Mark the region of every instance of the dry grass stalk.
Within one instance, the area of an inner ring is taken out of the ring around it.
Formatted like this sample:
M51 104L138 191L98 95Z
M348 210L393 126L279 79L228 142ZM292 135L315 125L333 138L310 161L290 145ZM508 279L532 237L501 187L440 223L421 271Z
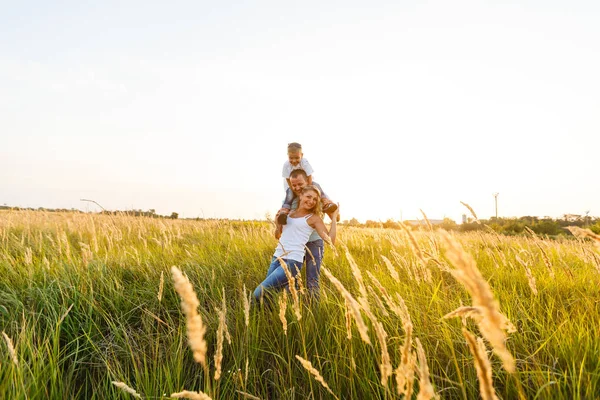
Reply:
M528 281L528 283L535 296L536 294L537 296L538 292L536 284L536 281L531 270L528 266L525 266L525 271Z
M24 264L27 265L31 265L33 264L32 257L32 251L30 247L26 247L24 257Z
M223 357L223 352L224 332L226 328L226 301L224 287L223 290L223 295L222 308L217 310L219 317L219 323L217 331L217 336L216 351L214 356L215 366L214 380L219 380L221 376L222 361Z
M297 319L299 321L302 317L300 309L300 305L298 292L296 288L296 281L294 277L291 273L287 265L283 259L279 257L277 257L285 273L288 280L288 286L292 297L293 303L293 309Z
M500 313L498 304L494 297L489 285L483 277L478 269L475 261L470 254L464 251L458 242L446 232L441 232L447 249L446 256L455 267L450 273L460 282L464 285L471 295L473 302L473 306L481 308L482 319L477 323L482 334L491 344L495 353L499 356L503 363L504 368L512 374L515 370L515 361L505 345L506 335L504 331L515 331L514 327L506 317Z
M596 246L600 248L600 235L594 233L594 232L589 229L583 229L579 227L575 226L570 226L565 229L568 229L574 236L579 237L587 237L593 240Z
M528 265L528 263L523 260L516 253L515 257L518 262L524 267L526 275L528 279L528 283L534 295L538 294L536 282L535 277L534 277L532 272Z
M397 304L393 299L387 292L387 291L377 279L371 272L367 271L367 274L381 293L389 309L395 314L400 317L404 324L408 322L412 327L412 323L410 321L410 316L403 300L398 293L398 297L400 301L400 305Z
M345 288L341 282L331 274L331 272L324 266L322 266L321 270L323 273L332 283L335 286L346 301L346 305L348 310L350 310L353 317L356 323L361 338L366 344L371 344L368 334L368 329L362 317L359 304Z
M19 363L18 364L18 359L16 355L16 352L11 339L3 330L2 332L2 336L4 337L12 362L18 367Z
M196 392L184 390L184 391L176 393L172 393L169 397L176 398L184 398L192 400L212 400L211 397L202 392Z
M388 318L389 314L382 301L375 291L372 287L373 286L367 286L368 290L371 295L371 298L373 298L378 308L382 314L384 316Z
M487 356L487 352L483 340L480 338L475 339L475 336L465 329L463 328L462 332L467 341L470 350L474 357L475 361L474 361L480 385L480 394L483 400L498 400L493 387L492 378L492 371L490 362Z
M476 223L481 224L481 223L478 218L473 208L468 204L464 202L460 201L461 204L466 207L474 218Z
M408 236L411 249L414 255L416 256L420 263L420 268L416 267L415 266L415 270L420 270L420 279L430 283L432 280L431 272L428 267L428 260L424 256L411 230L407 226L402 223L400 223L401 226L406 235Z
M537 242L535 242L536 246L540 249L544 263L549 271L551 277L553 278L555 277L555 273L551 263L547 254L540 244Z
M345 317L347 333L347 339L350 340L352 339L352 313L350 309L350 305L349 305L347 300L344 300L345 304Z
M296 355L296 357L300 362L305 369L314 376L316 381L320 383L333 397L339 400L339 398L335 395L317 369L313 367L311 362L303 358L298 355Z
M392 277L396 282L400 282L400 278L398 273L389 259L383 255L381 255L381 257L384 261L389 272Z
M387 384L389 379L393 372L393 367L392 367L387 345L387 334L382 324L370 310L365 310L365 312L371 321L379 343L381 351L381 362L380 366L381 376L381 384L387 388Z
M417 348L419 381L419 392L416 400L429 400L437 397L436 395L430 379L430 375L425 353L422 345L419 339L415 337L415 341Z
M418 282L420 282L420 278L418 274L414 272L410 261L409 261L404 257L399 254L395 251L391 249L390 253L394 258L395 262L402 268L406 271L409 278Z
M187 277L183 275L181 271L176 267L172 265L171 270L175 288L181 299L181 305L187 321L187 325L188 343L193 353L194 360L202 365L206 370L207 366L206 361L207 344L204 338L206 330L201 317L197 310L200 303L192 286Z
M222 305L221 309L223 310L224 318L226 317L227 311L227 305L224 286L222 289ZM226 321L224 321L224 333L226 338L229 345L231 345L232 342L231 337Z
M261 400L260 398L245 392L238 390L236 390L236 393L240 394L243 397L252 400Z
M425 220L429 230L432 232L433 232L433 227L427 216L423 210L421 208L420 210L421 214L423 215L424 219Z
M361 305L367 304L368 309L367 293L363 278L360 269L353 258L350 253L346 249L346 256L349 262L353 275L358 283L359 287L360 296L359 301Z
M285 290L282 295L279 299L279 317L283 327L284 333L286 336L287 334L287 320L285 314L286 314L287 304L287 293Z
M401 360L399 365L394 372L395 372L397 387L397 391L398 395L405 395L405 399L410 399L412 396L414 381L415 357L411 350L412 346L412 324L404 326L406 334L404 345L401 351Z
M387 334L384 329L383 325L375 319L373 319L373 326L380 345L381 351L381 362L380 366L381 376L381 382L384 387L387 387L388 379L392 376L393 370L389 354L386 340L387 338Z
M70 305L66 311L61 317L58 322L57 325L60 325L69 313L72 308L73 308L74 304L74 303Z
M130 387L126 384L122 382L116 381L112 381L112 384L116 386L118 388L127 393L128 393L137 398L142 398L140 394L136 392L133 388Z
M164 271L161 271L159 286L159 288L157 296L158 301L161 302L163 293L164 281Z
M457 317L465 318L469 317L479 322L483 317L482 307L468 306L461 306L455 310L443 316L443 319L447 319Z
M246 288L244 283L243 288L243 295L242 295L244 310L244 316L245 324L248 328L249 325L250 313L250 302L249 298L250 294L246 295Z

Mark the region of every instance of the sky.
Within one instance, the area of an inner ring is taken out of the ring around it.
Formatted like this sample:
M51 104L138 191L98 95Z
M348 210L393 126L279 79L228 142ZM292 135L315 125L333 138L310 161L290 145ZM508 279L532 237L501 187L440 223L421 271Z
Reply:
M459 202L469 203L481 219L495 216L494 193L498 193L498 216L561 216L566 213L600 216L600 192L597 161L600 137L600 3L596 1L348 1L106 1L98 2L72 1L39 1L5 2L0 15L0 204L25 207L70 208L99 212L97 205L79 199L92 199L109 210L154 209L160 214L179 213L180 217L259 219L278 210L284 197L281 172L288 142L300 142L315 172L313 177L339 206L342 219L377 220L421 218L421 209L432 219L451 218L458 222L467 210Z

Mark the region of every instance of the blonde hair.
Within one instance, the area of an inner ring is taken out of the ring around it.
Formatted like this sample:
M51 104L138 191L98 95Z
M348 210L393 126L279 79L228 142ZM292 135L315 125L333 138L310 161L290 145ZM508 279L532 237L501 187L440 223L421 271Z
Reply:
M315 206L310 211L314 214L315 214L321 218L323 218L323 214L321 202L321 192L318 187L317 187L313 185L306 185L302 190L301 195L310 190L314 191L317 195L317 200Z
M302 146L301 144L296 142L291 142L293 143L288 143L288 147L287 145L288 154L290 152L294 153L297 152L302 152Z

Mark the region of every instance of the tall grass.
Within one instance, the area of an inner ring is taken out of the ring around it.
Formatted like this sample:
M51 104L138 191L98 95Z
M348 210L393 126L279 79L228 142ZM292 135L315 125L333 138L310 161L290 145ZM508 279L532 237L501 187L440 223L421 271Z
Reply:
M504 346L515 362L515 373L508 373L495 353L489 353L495 343L467 341L462 330L486 338L477 318L443 319L445 315L474 303L473 293L457 279L452 257L446 258L444 239L435 231L405 233L401 231L339 227L337 255L326 247L319 303L300 295L300 302L278 300L273 307L248 307L248 294L264 277L276 243L267 222L187 221L93 215L0 211L0 332L0 398L132 398L136 392L143 398L166 398L172 394L193 393L215 399L239 398L286 399L299 398L392 399L409 389L413 396L470 399L493 393L500 398L596 399L600 391L600 274L598 249L587 239L548 240L538 237L505 237L490 233L460 234L453 238L473 260L490 293L485 296L517 330L507 334ZM187 277L198 299L197 311L205 327L206 369L195 361L188 337L187 322L170 272L173 265ZM477 361L469 346L490 357L491 383L481 394L478 374L490 378L475 367Z

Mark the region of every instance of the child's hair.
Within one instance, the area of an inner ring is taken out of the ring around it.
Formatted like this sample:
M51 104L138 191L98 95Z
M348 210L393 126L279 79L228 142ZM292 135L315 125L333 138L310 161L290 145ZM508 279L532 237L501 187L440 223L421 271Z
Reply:
M288 147L287 148L288 152L300 152L302 151L302 147L300 143L294 142L290 143L288 143Z
M301 194L303 194L307 191L311 190L317 193L318 197L315 205L313 208L312 212L321 218L323 218L323 214L321 202L321 192L316 186L312 185L306 185L302 190Z
M298 168L300 169L296 169L291 172L289 178L297 178L299 175L304 177L305 180L308 180L308 175L305 170Z

